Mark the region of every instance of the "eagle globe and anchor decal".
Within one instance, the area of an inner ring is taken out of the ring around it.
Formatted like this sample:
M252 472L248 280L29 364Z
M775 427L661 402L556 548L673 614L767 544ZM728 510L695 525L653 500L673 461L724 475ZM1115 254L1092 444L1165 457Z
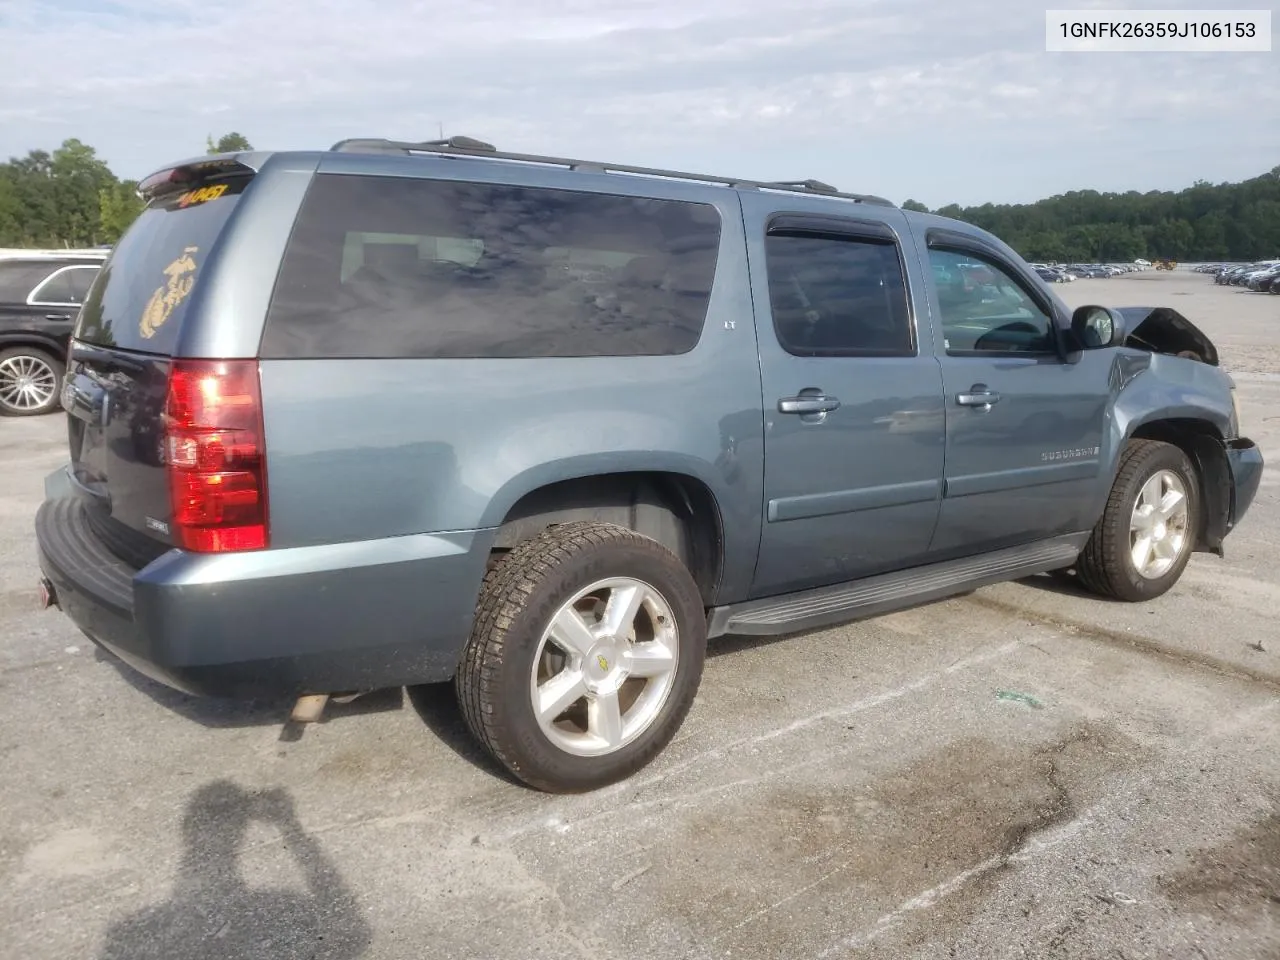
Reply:
M195 246L187 246L182 254L165 267L163 271L168 280L156 288L141 315L139 323L139 332L144 339L151 339L167 321L175 308L184 301L193 288L197 266L193 256L200 249Z

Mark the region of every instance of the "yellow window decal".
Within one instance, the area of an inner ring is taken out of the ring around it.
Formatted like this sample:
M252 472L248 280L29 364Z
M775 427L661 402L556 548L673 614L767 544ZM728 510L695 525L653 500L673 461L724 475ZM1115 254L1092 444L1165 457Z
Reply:
M194 283L194 274L198 266L192 256L199 251L197 246L188 246L180 256L163 269L168 279L155 290L141 316L139 330L143 338L150 339L168 319L172 312L190 293Z
M227 183L222 183L188 191L179 196L176 206L183 208L207 202L222 196L228 188Z

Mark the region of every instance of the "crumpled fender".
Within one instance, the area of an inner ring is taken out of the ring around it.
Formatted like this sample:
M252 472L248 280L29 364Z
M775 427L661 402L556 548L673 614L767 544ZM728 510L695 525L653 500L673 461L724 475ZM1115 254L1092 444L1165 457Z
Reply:
M1123 307L1116 310L1125 318L1127 334L1123 345L1152 352L1183 357L1215 366L1219 364L1218 352L1210 339L1190 321L1174 309L1167 307Z

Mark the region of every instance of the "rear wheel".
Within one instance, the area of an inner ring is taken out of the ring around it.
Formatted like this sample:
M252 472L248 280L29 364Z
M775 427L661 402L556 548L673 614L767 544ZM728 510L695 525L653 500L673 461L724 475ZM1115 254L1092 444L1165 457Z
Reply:
M697 691L705 657L706 621L698 586L682 563L663 546L622 526L586 522L560 525L518 545L485 577L472 633L455 682L462 713L472 733L510 772L535 788L553 792L578 792L598 788L630 776L659 754L682 724Z
M0 414L11 416L29 416L49 413L58 407L65 368L62 362L43 350L19 346L0 351Z
M1176 446L1158 441L1134 440L1126 448L1104 513L1077 562L1077 573L1082 584L1099 595L1131 602L1153 599L1168 591L1179 579L1192 553L1200 516L1200 494L1197 475L1186 455Z

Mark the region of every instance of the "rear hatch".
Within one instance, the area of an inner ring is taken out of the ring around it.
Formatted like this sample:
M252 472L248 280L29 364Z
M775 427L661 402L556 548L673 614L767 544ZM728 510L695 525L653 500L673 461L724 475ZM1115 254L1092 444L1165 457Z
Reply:
M142 184L152 200L117 245L82 306L71 345L63 401L68 414L71 482L84 504L87 520L107 547L135 567L141 567L175 545L171 484L166 465L166 406L175 351L195 293L199 290L203 267L213 253L218 239L251 180L252 171L232 161L199 172L188 166L161 173Z

